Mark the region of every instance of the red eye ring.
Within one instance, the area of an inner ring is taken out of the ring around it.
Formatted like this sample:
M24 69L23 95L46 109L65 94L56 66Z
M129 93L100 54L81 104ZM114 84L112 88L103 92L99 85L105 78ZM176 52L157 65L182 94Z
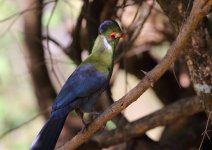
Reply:
M109 36L109 37L114 39L115 37L116 39L117 32L112 32Z
M121 38L125 39L126 38L126 34L122 34L121 37Z

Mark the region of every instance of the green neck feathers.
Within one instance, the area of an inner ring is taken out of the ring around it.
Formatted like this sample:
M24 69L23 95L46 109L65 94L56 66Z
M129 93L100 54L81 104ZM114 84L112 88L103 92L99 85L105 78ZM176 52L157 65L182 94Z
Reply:
M93 47L91 55L89 55L87 59L82 64L91 63L95 66L96 70L101 72L107 75L109 74L113 63L113 56L114 50L118 42L118 40L116 41L110 41L103 35L99 35L96 40Z

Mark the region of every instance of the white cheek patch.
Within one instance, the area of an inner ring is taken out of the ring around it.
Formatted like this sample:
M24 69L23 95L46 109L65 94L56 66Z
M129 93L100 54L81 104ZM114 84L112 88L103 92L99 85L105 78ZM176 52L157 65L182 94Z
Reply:
M107 50L112 51L112 46L108 43L107 39L103 36L102 37L104 45L105 46Z

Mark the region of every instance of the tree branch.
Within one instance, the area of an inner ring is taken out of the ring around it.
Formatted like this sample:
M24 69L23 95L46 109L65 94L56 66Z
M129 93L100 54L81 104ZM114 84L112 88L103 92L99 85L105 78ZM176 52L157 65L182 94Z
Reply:
M103 126L106 122L114 117L120 112L133 102L137 100L141 95L142 94L158 80L178 57L180 53L185 47L189 40L192 33L195 29L200 21L202 20L205 15L207 15L212 4L212 0L195 0L189 17L187 19L185 23L183 24L178 36L177 37L173 44L172 44L163 60L152 70L149 72L147 74L140 82L136 87L131 90L124 96L118 101L115 102L107 109L97 118L89 125L87 129L80 132L73 138L63 146L60 149L66 150L75 149L90 138L95 132Z
M24 15L24 39L26 52L30 59L27 59L27 64L30 71L31 76L35 91L36 96L41 110L43 110L48 107L56 96L56 92L49 77L49 74L47 68L45 64L44 51L42 43L42 22L43 0L30 0L25 3L25 8L29 10L32 6L32 8L38 8L31 11L26 12ZM45 117L48 117L48 114L45 114ZM33 4L33 6L30 5Z
M123 142L124 142L145 133L148 130L158 126L162 126L167 125L176 121L181 118L187 117L204 110L204 108L201 104L201 100L197 97L190 97L178 101L163 108L162 109L152 113L136 121L127 124L122 128L115 129L111 131L106 131L95 136L94 137L93 139L99 143L101 147L105 147Z
M212 69L212 58L212 40L209 36L205 20L203 20L196 30L194 32L191 38L192 40L191 45L188 50L185 57L187 64L190 76L192 82L197 95L202 99L202 102L205 107L205 111L209 114L212 110L212 93L211 95L212 89L212 73L211 75ZM211 126L212 124L212 119L211 121Z
M40 5L36 6L37 1L34 5L33 1L30 5L29 3L29 6L34 6L35 4L35 7L32 7L24 9L24 10L11 15L1 20L0 19L0 23L8 21L12 19L13 19L11 22L6 28L0 35L1 38L7 34L8 32L17 21L19 19L20 19L21 16L30 11L39 10L43 9L43 8L49 4L54 2L54 0L53 1L49 1L42 4L44 5Z

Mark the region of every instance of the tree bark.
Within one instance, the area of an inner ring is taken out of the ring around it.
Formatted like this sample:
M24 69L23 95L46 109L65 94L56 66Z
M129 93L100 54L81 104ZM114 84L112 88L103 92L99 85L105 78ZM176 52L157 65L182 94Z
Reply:
M192 82L195 90L198 96L203 100L203 104L207 113L209 113L212 109L212 40L208 34L208 30L204 24L204 22L202 22L199 26L197 30L193 33L191 40L192 40L191 45L191 46L186 54L186 58Z
M128 123L124 126L122 128L111 130L113 131L106 131L96 135L93 139L99 143L101 147L105 147L123 142L127 141L131 139L139 136L143 134L150 129L154 128L154 127L167 125L178 121L179 120L197 113L202 111L205 109L201 106L201 102L199 98L195 97L190 97L178 101L168 106L146 116L140 119L133 122Z
M43 4L43 0L29 0L24 3L25 8L28 9L32 7L33 8L38 8L28 11L24 16L24 35L25 47L27 55L27 60L28 68L30 72L35 92L39 106L42 111L46 109L50 106L51 106L53 100L56 96L56 93L54 88L49 77L49 74L45 63L44 50L42 44L42 16ZM50 115L48 113L44 115L47 117Z
M188 45L188 50L185 56L187 64L193 85L196 92L198 96L202 99L203 99L203 104L205 107L207 112L212 111L212 93L211 95L212 87L212 74L211 76L212 68L212 55L212 41L210 35L209 37L208 29L209 31L208 26L205 18L199 25L192 35L191 40L191 44ZM175 0L171 1L171 5L167 0L157 0L163 10L167 15L172 23L173 26L175 30L176 31L180 30L180 25L187 16L186 16L189 11L191 3L188 1L181 1ZM211 0L209 0L204 3L211 3ZM171 8L170 5L172 6Z

